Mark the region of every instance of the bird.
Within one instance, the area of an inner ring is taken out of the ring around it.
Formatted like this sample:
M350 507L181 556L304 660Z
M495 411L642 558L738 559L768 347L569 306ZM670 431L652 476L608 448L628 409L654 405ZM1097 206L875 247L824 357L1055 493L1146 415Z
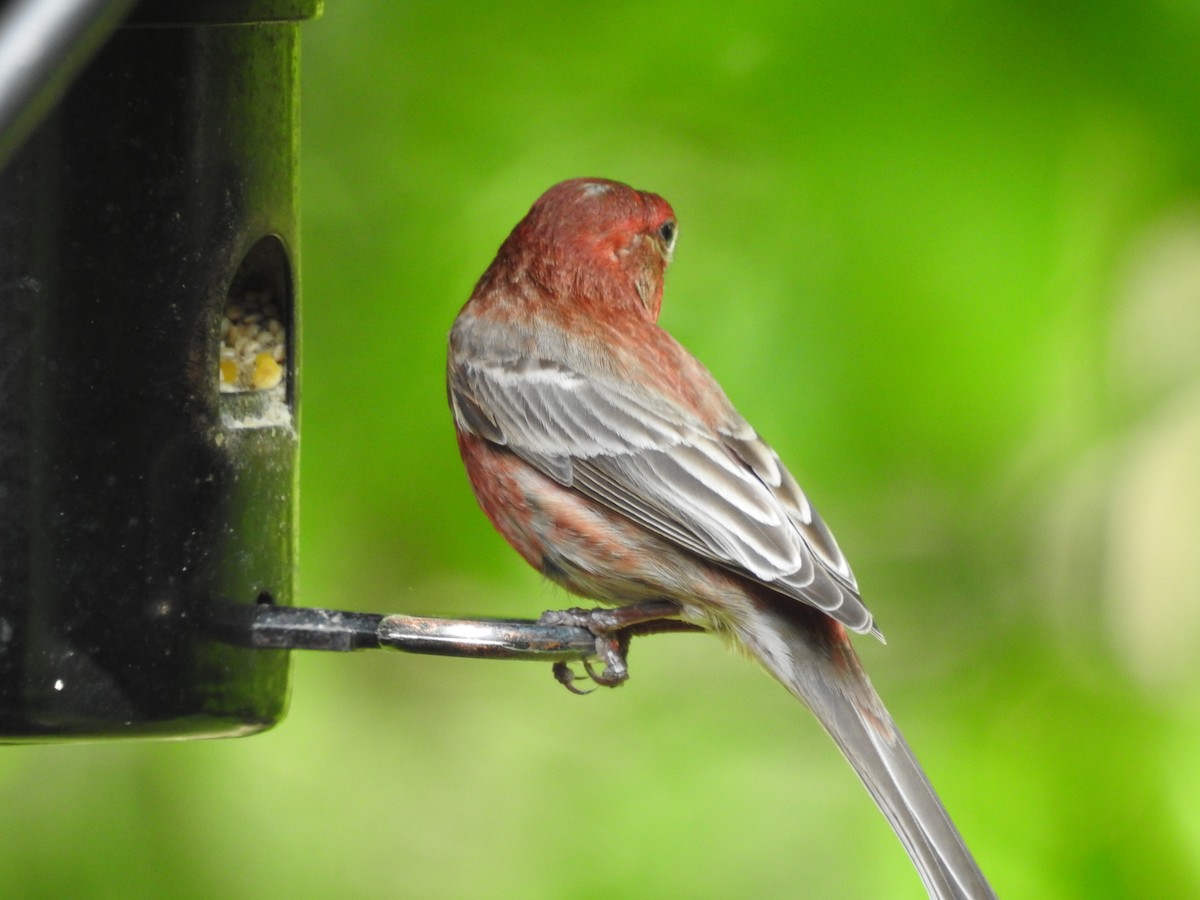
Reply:
M779 457L738 412L710 372L658 324L666 270L676 249L679 227L671 205L658 195L605 178L574 178L554 185L540 196L503 242L450 329L446 385L460 453L478 504L496 529L531 566L572 593L606 605L548 613L549 621L582 624L594 631L604 668L588 670L600 684L617 685L628 677L620 634L634 624L672 620L718 635L756 660L816 716L855 771L904 846L931 898L994 898L995 894L865 673L847 632L882 636L861 596L849 564L831 532Z

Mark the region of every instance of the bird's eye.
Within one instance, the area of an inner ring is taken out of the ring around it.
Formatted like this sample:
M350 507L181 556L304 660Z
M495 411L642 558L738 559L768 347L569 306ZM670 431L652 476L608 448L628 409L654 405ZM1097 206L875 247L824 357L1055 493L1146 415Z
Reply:
M676 223L672 221L666 221L659 227L658 232L665 243L669 246L672 244L676 235Z

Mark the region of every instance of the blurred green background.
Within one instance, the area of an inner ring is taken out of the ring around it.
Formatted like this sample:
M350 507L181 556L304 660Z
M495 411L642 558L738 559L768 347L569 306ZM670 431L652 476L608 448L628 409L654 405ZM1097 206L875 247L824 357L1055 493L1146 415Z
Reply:
M857 641L867 667L1000 895L1014 898L1200 897L1200 54L1200 6L1185 0L1139 3L731 4L724 13L696 4L374 4L337 0L303 30L302 175L304 328L301 601L309 606L454 615L531 616L569 600L525 567L478 513L457 458L443 384L445 332L499 243L541 191L566 176L603 175L666 195L683 230L667 289L662 323L712 369L741 410L789 463L837 533L889 643ZM291 714L274 732L242 741L4 747L0 761L0 894L27 897L923 897L919 881L890 831L816 722L767 677L708 637L678 634L637 642L630 685L579 699L556 687L546 666L372 654L296 656Z

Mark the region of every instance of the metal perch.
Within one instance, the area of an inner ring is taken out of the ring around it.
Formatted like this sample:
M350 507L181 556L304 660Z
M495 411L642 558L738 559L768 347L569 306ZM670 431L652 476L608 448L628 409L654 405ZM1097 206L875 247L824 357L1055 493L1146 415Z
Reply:
M225 641L260 649L294 649L338 651L385 648L414 653L456 657L531 660L555 663L584 662L597 657L597 634L585 627L519 619L457 619L396 614L391 615L312 608L238 604L225 607L212 621L214 635ZM609 635L624 644L634 635L700 630L676 619L664 618L630 624Z

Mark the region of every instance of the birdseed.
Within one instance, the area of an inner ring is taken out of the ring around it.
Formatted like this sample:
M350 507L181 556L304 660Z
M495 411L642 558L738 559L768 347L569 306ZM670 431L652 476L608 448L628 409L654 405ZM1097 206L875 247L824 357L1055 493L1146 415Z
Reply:
M270 291L247 291L234 301L231 297L225 308L220 327L221 343L218 377L220 390L227 393L268 390L280 386L284 377L287 352L287 332Z

